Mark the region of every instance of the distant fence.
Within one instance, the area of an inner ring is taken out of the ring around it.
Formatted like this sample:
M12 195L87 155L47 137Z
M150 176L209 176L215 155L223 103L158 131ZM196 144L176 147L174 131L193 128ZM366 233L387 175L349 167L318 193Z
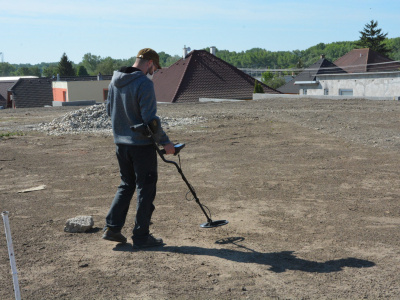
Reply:
M260 68L237 68L240 70L253 77L261 77L262 73L269 72L275 73L290 72L300 72L304 70L302 69L278 69Z

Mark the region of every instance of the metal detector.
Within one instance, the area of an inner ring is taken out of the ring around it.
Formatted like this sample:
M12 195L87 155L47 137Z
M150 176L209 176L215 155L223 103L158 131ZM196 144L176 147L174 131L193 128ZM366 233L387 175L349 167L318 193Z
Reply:
M200 207L205 216L206 216L207 222L201 224L200 227L203 228L212 228L222 226L230 223L226 220L221 220L213 221L211 218L211 213L209 209L205 205L201 204L192 185L188 181L184 175L182 170L180 166L174 161L168 160L164 158L165 150L159 148L154 137L160 125L158 120L154 119L148 124L141 124L135 125L130 127L132 131L141 133L149 137L153 144L157 152L163 161L167 163L175 165L184 182L185 182L196 202ZM174 144L175 151L174 155L176 155L184 148L185 144L184 143ZM205 207L208 211L208 214L205 209Z

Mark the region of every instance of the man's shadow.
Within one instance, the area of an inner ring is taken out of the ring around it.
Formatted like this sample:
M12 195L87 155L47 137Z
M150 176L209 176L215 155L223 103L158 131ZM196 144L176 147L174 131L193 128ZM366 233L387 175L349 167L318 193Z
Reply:
M350 257L323 262L319 262L302 259L295 256L293 251L285 251L269 253L261 253L236 243L243 241L244 237L231 237L225 239L217 240L216 244L222 245L229 244L233 244L240 248L245 249L245 251L227 249L205 248L193 246L169 246L150 248L141 250L141 251L162 252L166 252L205 256L211 256L242 263L253 263L271 266L268 270L278 273L284 272L288 270L297 270L307 272L328 273L341 271L344 267L361 268L373 267L376 263L369 261ZM119 244L112 250L119 251L132 251L132 244Z

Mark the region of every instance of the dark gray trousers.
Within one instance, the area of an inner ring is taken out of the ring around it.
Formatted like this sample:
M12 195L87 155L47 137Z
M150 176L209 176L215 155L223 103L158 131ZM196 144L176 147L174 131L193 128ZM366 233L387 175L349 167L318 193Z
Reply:
M119 164L121 181L114 198L109 211L106 217L106 226L113 231L120 231L125 223L131 200L136 188L137 196L137 201L135 225L133 230L133 234L132 238L134 242L141 242L146 240L149 234L149 227L152 214L155 208L153 204L156 194L156 186L158 177L157 172L157 155L154 145L138 146L116 144L116 153Z

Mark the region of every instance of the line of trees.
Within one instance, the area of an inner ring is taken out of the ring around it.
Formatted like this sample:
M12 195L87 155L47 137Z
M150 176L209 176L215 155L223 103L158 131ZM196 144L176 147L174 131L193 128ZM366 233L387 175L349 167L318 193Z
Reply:
M374 48L366 46L364 47L358 47L359 43L355 42L343 41L345 42L337 42L328 44L320 43L305 50L283 51L274 52L259 48L254 48L246 51L238 52L231 52L226 50L216 51L217 56L238 68L262 68L281 69L300 68L307 67L316 62L323 53L327 59L333 62L350 51L356 48ZM397 38L387 39L381 44L386 48L391 49L384 55L394 60L399 61L400 59L400 37Z
M310 66L318 60L321 54L324 54L326 58L332 62L354 49L359 48L369 48L396 61L400 61L400 37L397 38L387 39L387 33L382 33L382 29L378 28L378 21L371 20L364 28L360 33L360 40L356 41L348 41L329 43L330 44L320 43L305 50L283 51L278 51L274 52L259 48L254 48L246 51L238 52L232 52L225 50L220 51L217 49L216 54L218 57L239 68L262 68L281 69L302 68Z
M245 51L239 52L216 49L216 56L233 65L239 68L265 68L278 69L305 68L316 62L323 53L328 60L333 62L350 51L356 48L370 48L385 55L394 60L400 61L400 37L397 38L387 39L387 34L382 33L382 30L377 28L378 22L373 20L366 24L363 31L360 31L360 40L329 43L330 44L320 43L305 50L283 51L270 51L259 48L255 48ZM99 73L106 75L111 75L114 70L118 69L122 66L132 66L135 60L135 56L128 59L114 59L110 57L103 58L91 53L86 53L83 57L81 63L75 64L68 60L68 56L64 53L59 62L51 63L42 63L37 65L0 63L0 76L28 76L26 75L50 77L59 74L65 76L75 76L96 75ZM177 55L172 56L164 52L159 52L161 67L167 67L178 61L181 57ZM209 51L211 49L207 48L205 50Z
M108 57L103 58L91 53L86 53L79 64L75 64L69 60L65 52L59 62L49 63L43 63L34 65L28 64L18 64L0 63L0 76L26 76L49 77L55 76L58 74L62 76L79 76L96 75L99 73L109 75L122 66L132 66L136 58L132 57L128 59L115 59ZM180 59L178 55L172 56L164 52L159 52L160 60L160 64L164 67L168 67Z

